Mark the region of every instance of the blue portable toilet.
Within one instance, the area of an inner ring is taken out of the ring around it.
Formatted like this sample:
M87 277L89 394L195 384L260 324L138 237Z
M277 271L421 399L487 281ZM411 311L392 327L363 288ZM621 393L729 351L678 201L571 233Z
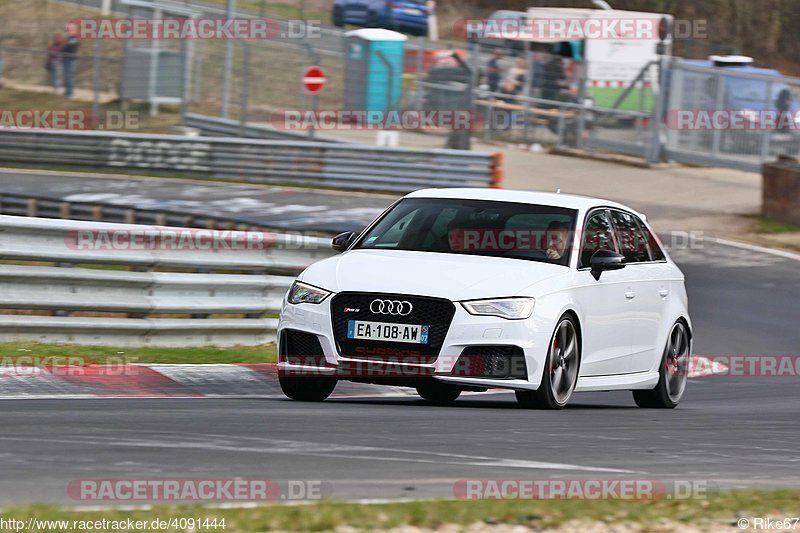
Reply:
M379 112L380 117L384 111L398 109L402 88L402 82L406 36L394 31L376 28L366 28L352 31L346 33L346 51L344 109L351 111L356 111Z

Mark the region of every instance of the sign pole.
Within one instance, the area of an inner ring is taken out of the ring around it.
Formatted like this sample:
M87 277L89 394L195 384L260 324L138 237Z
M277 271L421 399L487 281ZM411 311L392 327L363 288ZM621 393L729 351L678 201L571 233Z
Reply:
M318 66L312 66L306 70L303 76L302 81L305 91L311 94L311 105L313 116L316 119L318 108L318 94L325 85L327 80L324 71ZM315 131L312 123L309 127L308 134L310 140L315 139Z

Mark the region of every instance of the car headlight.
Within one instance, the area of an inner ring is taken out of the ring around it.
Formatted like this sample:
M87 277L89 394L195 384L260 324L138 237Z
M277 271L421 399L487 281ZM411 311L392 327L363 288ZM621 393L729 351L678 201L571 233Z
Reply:
M296 280L291 287L288 294L287 301L292 304L309 303L318 304L325 300L331 292Z
M465 301L460 303L471 315L491 316L495 316L508 319L524 319L531 316L534 306L535 300L532 298L506 298Z

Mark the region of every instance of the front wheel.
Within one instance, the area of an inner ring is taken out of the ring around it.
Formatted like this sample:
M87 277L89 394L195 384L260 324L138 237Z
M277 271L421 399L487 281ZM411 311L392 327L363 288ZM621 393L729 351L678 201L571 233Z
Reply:
M416 388L418 394L424 399L432 403L439 405L445 405L453 402L461 395L461 390L455 387L435 381L420 383Z
M562 409L569 402L577 382L580 363L580 345L575 322L572 317L565 315L560 320L550 341L550 345L541 383L538 389L534 391L516 391L516 397L520 406L525 408L546 409Z
M300 377L290 377L279 374L279 380L280 386L284 394L289 398L297 401L316 402L320 402L326 399L330 396L337 384L337 380L332 378Z
M662 359L659 371L659 380L657 386L651 390L636 390L632 392L636 405L643 408L673 408L677 406L685 391L688 375L691 348L691 344L688 329L684 322L678 321L673 326L670 332Z

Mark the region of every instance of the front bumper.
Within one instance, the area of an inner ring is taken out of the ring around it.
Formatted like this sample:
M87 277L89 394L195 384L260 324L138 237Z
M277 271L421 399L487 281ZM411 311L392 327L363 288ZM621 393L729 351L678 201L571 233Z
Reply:
M278 369L283 372L336 376L345 379L386 383L401 383L420 378L433 378L470 388L503 388L519 390L536 390L540 383L552 326L548 321L535 315L525 320L508 320L500 318L470 315L460 304L455 303L455 311L437 358L431 363L410 362L402 357L371 360L342 355L334 334L331 305L334 298L330 297L320 304L303 304L295 305L284 303L278 328L279 354L285 354L285 346L281 346L285 331L310 333L317 338L322 354L314 364L309 364L292 357L279 357ZM524 379L506 378L465 377L459 365L459 358L468 347L518 347L524 358Z

